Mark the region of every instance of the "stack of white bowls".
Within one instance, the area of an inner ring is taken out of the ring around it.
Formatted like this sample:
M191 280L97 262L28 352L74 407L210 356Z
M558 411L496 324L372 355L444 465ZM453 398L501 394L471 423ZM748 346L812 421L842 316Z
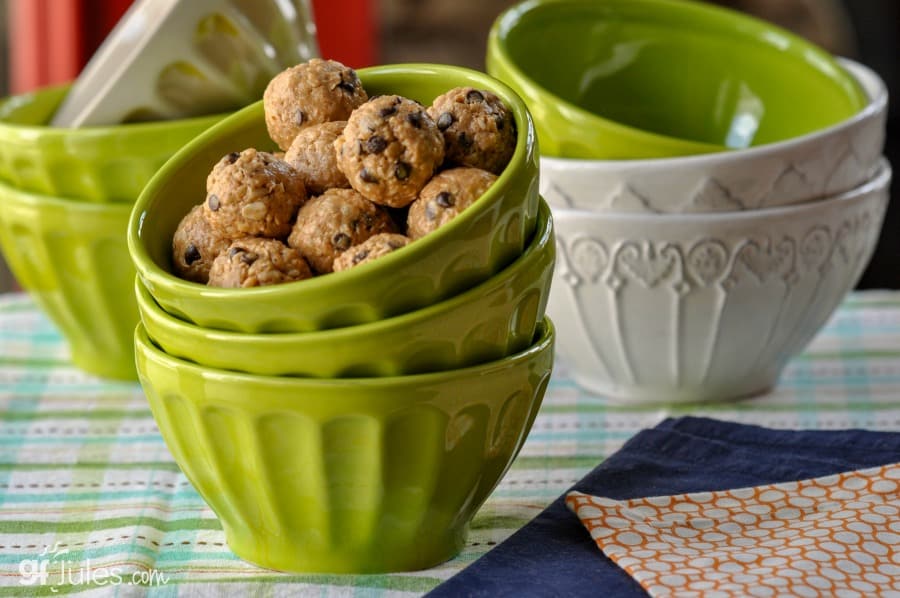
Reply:
M737 151L659 159L618 161L541 158L541 190L552 207L557 230L558 256L548 311L558 328L558 350L579 385L616 401L679 402L734 399L762 393L774 386L788 360L803 350L858 281L876 245L887 204L891 169L882 156L888 91L879 76L862 64L841 60L865 90L870 102L859 114L835 126L783 142Z

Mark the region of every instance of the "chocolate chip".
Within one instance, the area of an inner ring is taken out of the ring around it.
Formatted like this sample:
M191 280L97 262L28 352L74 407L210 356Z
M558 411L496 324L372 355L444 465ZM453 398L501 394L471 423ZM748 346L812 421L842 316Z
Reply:
M498 131L502 131L504 129L505 123L504 119L503 119L502 115L496 115L494 119L495 121L496 127Z
M332 240L332 244L335 249L342 251L348 249L351 245L351 238L344 233L338 233L333 236Z
M443 208L448 208L453 206L455 202L453 197L451 193L446 191L441 191L436 197L435 201L437 205Z
M347 73L342 73L340 83L338 83L337 88L339 88L346 93L351 94L355 93L356 89L356 84L358 80L354 71L351 70ZM343 78L345 74L347 75L348 79Z
M248 266L253 264L257 260L259 256L257 254L253 253L246 252L242 252L241 261Z
M422 125L423 116L421 112L413 112L408 114L406 119L409 124L415 128L420 129Z
M240 247L232 247L229 251L229 257L233 257L238 254L242 253L246 250Z
M407 179L411 173L412 167L407 163L400 161L396 166L394 170L394 174L397 179L403 181Z
M236 162L240 156L241 155L237 152L232 152L227 155L227 159L230 164L232 164Z
M353 257L353 264L355 265L359 263L366 258L369 254L369 250L363 250L356 253Z
M295 123L298 125L302 125L306 118L306 117L305 113L301 110L296 110L295 115Z
M185 251L184 256L184 260L187 265L190 265L197 261L201 259L202 256L197 248L194 244L189 244Z
M385 118L393 115L397 113L397 108L396 104L394 104L383 108L379 110L379 117Z
M365 148L368 153L377 154L383 152L387 146L387 142L382 136L375 135L366 140Z
M364 182L371 183L378 183L378 178L366 168L363 168L359 174L360 179Z
M220 203L219 199L216 194L212 194L208 196L208 206L211 211L216 211L220 208Z
M463 150L467 150L472 147L473 141L467 136L465 132L461 132L458 136L458 142Z
M437 125L439 130L443 131L450 127L453 124L454 120L453 114L449 112L443 112L439 117L437 121Z
M476 90L472 90L467 93L466 98L467 103L484 102L484 95L480 92Z

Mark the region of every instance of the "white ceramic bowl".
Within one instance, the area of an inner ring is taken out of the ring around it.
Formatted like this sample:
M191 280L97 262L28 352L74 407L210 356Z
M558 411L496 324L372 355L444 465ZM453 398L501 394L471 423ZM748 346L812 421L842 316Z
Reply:
M870 98L869 104L852 118L823 130L786 141L740 150L693 156L646 160L581 160L547 157L541 157L541 193L551 205L600 212L697 213L745 210L793 204L823 197L829 197L857 187L874 175L884 145L888 98L886 86L877 74L865 66L847 59L840 62L856 77Z
M855 189L821 201L785 207L724 214L630 215L554 209L557 236L557 262L547 310L558 328L558 352L570 367L575 381L584 388L618 401L665 403L734 399L763 392L775 385L786 362L804 348L859 279L876 245L888 200L891 169L884 160L873 178Z

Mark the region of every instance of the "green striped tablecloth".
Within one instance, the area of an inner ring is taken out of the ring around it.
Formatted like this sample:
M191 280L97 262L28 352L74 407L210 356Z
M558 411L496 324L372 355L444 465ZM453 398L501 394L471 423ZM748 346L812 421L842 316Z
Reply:
M162 595L218 596L227 592L258 595L359 596L419 596L459 570L514 532L633 434L671 414L691 413L781 428L868 428L900 431L900 292L868 292L852 294L809 348L789 365L778 388L770 395L738 403L669 410L613 407L573 386L563 363L558 363L542 409L517 461L475 519L467 546L459 557L435 569L407 574L367 576L303 576L279 574L243 563L228 550L217 520L176 466L160 437L139 385L105 382L82 373L69 364L65 343L25 294L0 295L0 578L0 594L47 595L83 592L89 595ZM23 570L35 584L23 587Z

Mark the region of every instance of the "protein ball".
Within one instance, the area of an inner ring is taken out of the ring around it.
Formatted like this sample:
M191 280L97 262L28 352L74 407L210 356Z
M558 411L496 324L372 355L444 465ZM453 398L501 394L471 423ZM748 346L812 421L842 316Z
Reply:
M455 88L436 98L428 110L428 114L433 118L444 135L446 160L449 164L479 168L500 175L514 153L516 141L516 127L512 113L499 97L490 92L469 87Z
M251 237L234 241L216 257L210 270L208 285L213 286L235 288L245 288L270 285L306 279L312 277L312 273L306 261L298 250L289 247L277 239L255 238Z
M209 276L209 271L216 256L230 244L230 239L219 234L204 218L202 206L197 204L181 221L175 232L172 245L173 251L172 259L175 272L179 277L191 281L206 284Z
M342 134L335 142L338 164L353 188L372 202L399 209L410 204L444 159L444 140L435 123L419 103L396 95L375 97L353 112Z
M288 244L299 250L308 261L315 272L320 274L332 272L334 259L351 247L361 243L373 235L384 232L396 232L396 226L386 209L371 202L352 189L330 189L319 196L311 199L298 213L296 222L288 238Z
M404 235L392 233L381 233L371 237L362 243L352 247L343 253L334 260L333 266L334 272L345 270L355 266L370 262L378 258L389 254L409 244L411 240Z
M497 178L494 174L481 169L462 167L444 171L435 176L423 189L418 199L410 205L407 223L407 235L413 239L417 239L435 230L450 221L472 204L490 187Z
M298 133L285 155L284 160L296 170L303 181L309 195L318 195L330 188L349 188L350 184L338 166L334 142L346 126L346 121L334 121L307 127Z
M305 127L331 121L346 120L353 110L365 102L368 97L355 71L336 61L315 58L283 71L271 79L263 95L265 119L269 135L283 151L287 151L297 134Z
M204 216L211 226L224 236L233 239L249 236L261 236L282 238L289 233L294 216L307 197L301 178L286 162L279 160L269 153L261 152L251 148L239 153L232 153L222 158L215 166L207 178L207 198L203 205Z

